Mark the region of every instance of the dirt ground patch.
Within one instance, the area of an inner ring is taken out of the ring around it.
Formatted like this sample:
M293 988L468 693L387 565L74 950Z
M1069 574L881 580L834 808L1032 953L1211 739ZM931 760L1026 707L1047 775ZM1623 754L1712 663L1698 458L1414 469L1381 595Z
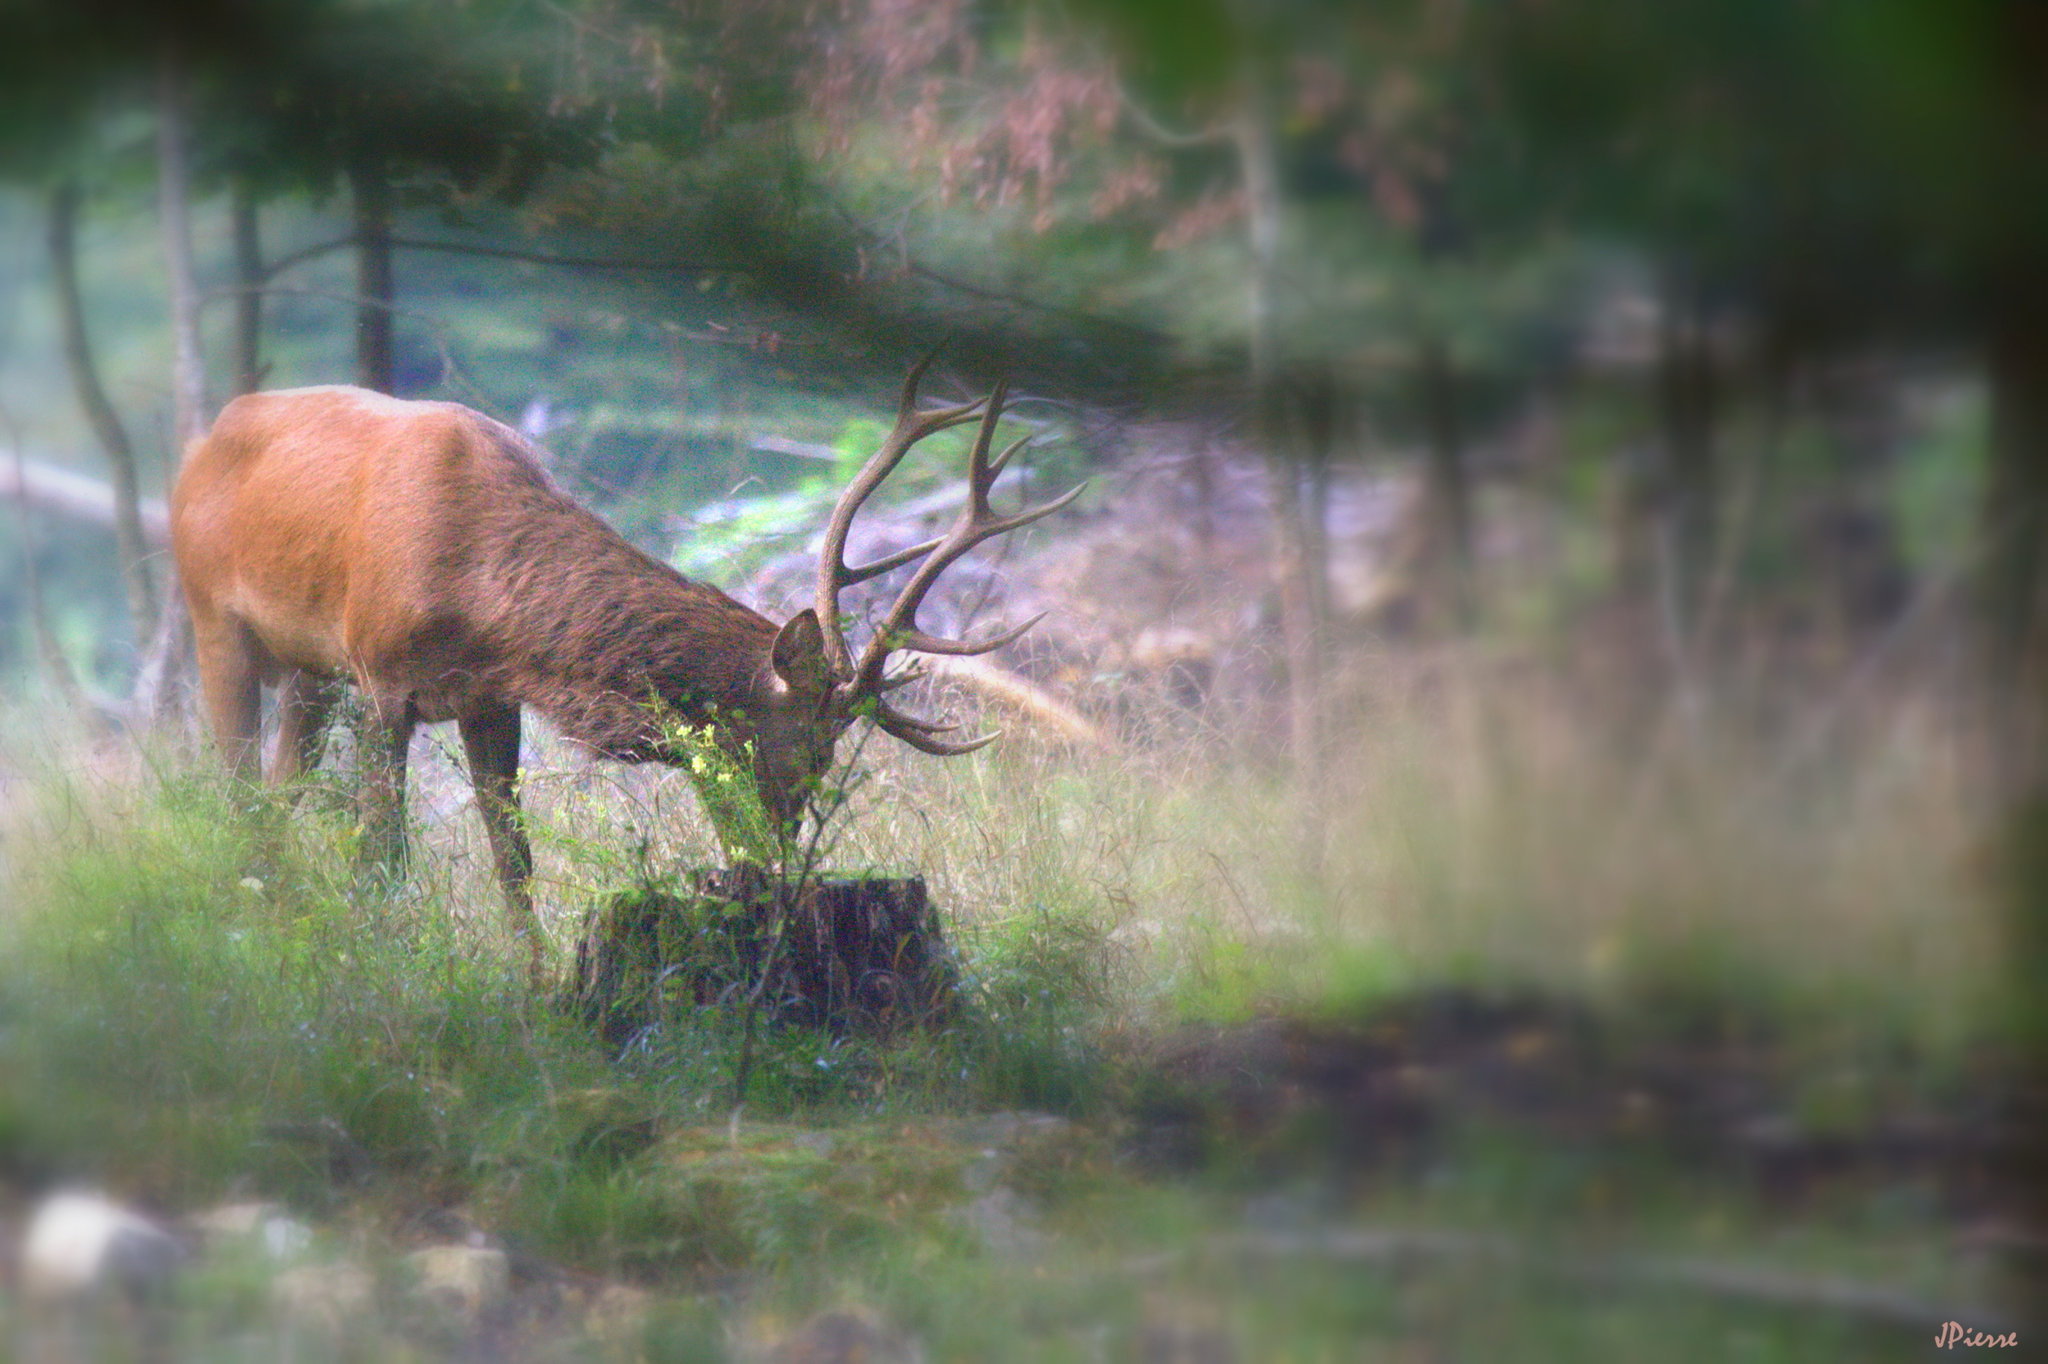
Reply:
M1240 1025L1185 1028L1146 1044L1146 1076L1136 1108L1138 1154L1166 1168L1186 1168L1224 1157L1254 1172L1321 1164L1352 1172L1425 1166L1452 1137L1479 1129L1539 1136L1548 1142L1661 1157L1738 1176L1772 1201L1801 1201L1848 1185L1910 1182L1932 1186L1953 1215L1967 1219L1996 1209L2000 1176L2018 1150L2026 1096L1994 1056L1975 1058L1961 1093L1950 1093L1899 1052L1857 1057L1814 1068L1794 1032L1728 1019L1718 1026L1635 1028L1587 1007L1540 998L1443 989L1385 1002L1348 1019L1267 1018Z

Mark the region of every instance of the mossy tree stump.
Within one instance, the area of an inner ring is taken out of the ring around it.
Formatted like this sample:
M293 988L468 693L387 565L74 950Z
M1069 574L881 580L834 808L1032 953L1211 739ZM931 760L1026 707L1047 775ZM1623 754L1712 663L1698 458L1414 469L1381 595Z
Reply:
M679 1008L720 1008L737 1020L757 996L763 1021L825 1029L836 1035L875 1034L942 1021L951 1011L954 986L953 958L929 902L923 878L820 878L795 885L753 867L693 869L678 890L640 887L615 893L590 911L577 949L573 1007L616 1048Z

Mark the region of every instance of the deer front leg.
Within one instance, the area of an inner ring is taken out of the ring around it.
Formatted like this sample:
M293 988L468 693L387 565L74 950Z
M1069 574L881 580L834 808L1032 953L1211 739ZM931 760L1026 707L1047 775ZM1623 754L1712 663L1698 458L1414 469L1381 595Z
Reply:
M394 885L402 872L405 856L404 804L410 739L417 723L417 709L409 697L392 698L371 696L359 739L362 775L359 808L362 832L358 863L362 872Z
M529 953L529 980L537 986L541 981L544 943L531 894L532 855L519 810L516 787L520 740L521 718L517 704L487 703L458 719L458 728L464 743L479 811L483 818L497 873L506 900L514 934L526 942Z

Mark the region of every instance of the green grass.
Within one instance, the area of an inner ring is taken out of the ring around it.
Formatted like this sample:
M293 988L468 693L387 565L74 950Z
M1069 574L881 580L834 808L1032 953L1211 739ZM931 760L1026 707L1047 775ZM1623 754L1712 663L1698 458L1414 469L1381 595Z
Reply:
M281 847L259 857L251 825L210 781L178 776L82 820L72 845L52 849L18 874L18 904L39 905L11 921L3 1004L27 1041L20 1054L22 1092L38 1096L23 1124L31 1152L180 1204L221 1194L237 1178L324 1183L318 1155L266 1135L273 1129L336 1121L383 1166L440 1171L470 1159L462 1133L509 1106L541 1104L551 1089L595 1079L602 1067L585 1042L536 1007L501 961L477 955L455 924L426 904L356 904L333 869Z
M621 1059L524 984L476 825L442 751L421 762L411 876L390 895L355 888L344 776L322 780L292 809L235 795L192 755L65 741L11 792L0 950L0 1183L82 1178L170 1211L251 1195L283 1200L390 1284L420 1208L448 1208L540 1261L651 1292L614 1339L565 1309L525 1334L534 1358L725 1358L830 1308L857 1310L917 1336L932 1359L1184 1358L1225 1341L1239 1358L1892 1358L1925 1342L1833 1312L1724 1301L1686 1286L1602 1283L1559 1266L1654 1253L1864 1279L1947 1300L1983 1301L1984 1269L1954 1250L1941 1198L1910 1178L1818 1185L1794 1207L1661 1142L1532 1129L1480 1113L1394 1160L1358 1162L1313 1104L1262 1128L1220 1078L1175 1079L1160 1058L1263 1018L1365 1028L1433 989L1561 1001L1617 1055L1724 1046L1801 1131L1846 1135L1970 1092L1998 1025L1994 936L1969 875L1968 795L1951 743L1911 695L1863 716L1824 772L1786 771L1773 748L1666 733L1621 746L1545 689L1469 670L1414 705L1390 665L1323 802L1321 873L1299 862L1297 793L1255 766L1190 748L1076 756L1014 741L973 759L937 764L877 743L830 854L837 868L921 870L961 957L962 1015L946 1032L883 1043L784 1029L763 1036L743 1112L729 1109L741 1030L718 1012L680 1015ZM550 750L529 776L544 918L563 961L587 907L642 878L713 860L714 836L677 773L583 767ZM1323 1231L1362 1224L1509 1236L1526 1254L1424 1256L1401 1268L1316 1248ZM228 1265L189 1282L186 1358L220 1358L205 1322L265 1330L247 1271ZM441 1351L390 1290L356 1357ZM1192 1165L1149 1160L1147 1126L1172 1111L1198 1124ZM1064 1115L1034 1137L993 1139L970 1116L1020 1110ZM1277 1206L1295 1244L1258 1247Z

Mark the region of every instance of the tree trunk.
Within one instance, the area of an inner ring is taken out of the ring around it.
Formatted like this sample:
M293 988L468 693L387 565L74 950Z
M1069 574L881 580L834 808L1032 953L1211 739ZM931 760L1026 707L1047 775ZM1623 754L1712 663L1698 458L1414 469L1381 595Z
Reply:
M386 169L373 155L358 159L349 169L358 257L357 382L363 387L388 394L394 390L395 378L392 307L394 298L391 189Z
M1660 340L1658 396L1664 439L1665 586L1668 636L1675 655L1684 654L1697 624L1715 555L1719 485L1715 445L1716 381L1711 344L1694 287L1682 279L1667 287Z
M1981 576L1984 759L1998 824L1999 882L2007 932L2007 986L2020 1046L2033 1067L2014 1104L2023 1127L2012 1146L2021 1201L2015 1215L2048 1224L2048 1084L2048 998L2040 986L2048 967L2048 312L2048 264L1998 280L1989 327L1987 365L1991 396L1990 462L1983 506ZM2043 1262L2036 1258L2031 1282L2017 1285L2019 1296L2038 1300Z
M1305 376L1298 397L1295 454L1301 466L1301 500L1299 506L1302 532L1304 595L1306 604L1311 670L1316 679L1319 724L1330 615L1328 515L1331 466L1335 455L1343 404L1335 374L1329 366L1321 365Z
M83 691L50 625L41 587L34 522L28 513L27 498L17 500L16 508L22 552L22 587L38 658L46 680L75 715L88 713ZM15 481L19 487L27 483L22 453L17 441L13 454Z
M1458 630L1469 628L1474 606L1470 487L1454 370L1442 339L1431 336L1422 343L1417 377L1427 444L1427 473L1425 497L1429 570L1434 590Z
M189 220L189 181L184 72L174 49L165 49L160 72L157 145L160 224L169 283L170 315L174 353L173 379L174 429L179 449L203 433L207 420L204 371L200 344L198 302L194 282Z
M237 395L254 392L261 386L264 370L260 355L263 273L258 205L248 178L237 174L231 183L231 217L236 273L236 316L234 360L235 390Z
M1993 321L1987 357L1991 392L1990 459L1983 512L1981 597L1984 623L1984 663L1993 733L1989 747L1994 788L2005 799L2020 797L2048 778L2048 329L2023 306L2010 305Z
M86 328L76 257L76 229L80 199L79 183L67 178L52 193L48 214L48 239L58 316L66 362L76 394L109 464L117 548L138 648L144 648L156 631L157 602L141 520L137 459L124 427L101 382Z
M1273 507L1275 571L1288 682L1290 751L1306 810L1313 811L1323 791L1322 680L1310 552L1318 537L1310 522L1314 488L1293 448L1283 393L1277 312L1282 224L1282 206L1274 127L1264 82L1256 72L1249 77L1234 135L1247 205L1250 258L1247 295L1249 379L1254 430L1266 463Z
M190 180L186 73L176 45L167 41L160 56L158 113L158 176L160 223L169 288L170 319L173 342L174 463L182 460L184 449L203 434L209 418L189 222ZM144 636L144 650L133 693L140 714L164 718L181 696L180 682L185 672L189 626L172 572L163 577L153 629Z

